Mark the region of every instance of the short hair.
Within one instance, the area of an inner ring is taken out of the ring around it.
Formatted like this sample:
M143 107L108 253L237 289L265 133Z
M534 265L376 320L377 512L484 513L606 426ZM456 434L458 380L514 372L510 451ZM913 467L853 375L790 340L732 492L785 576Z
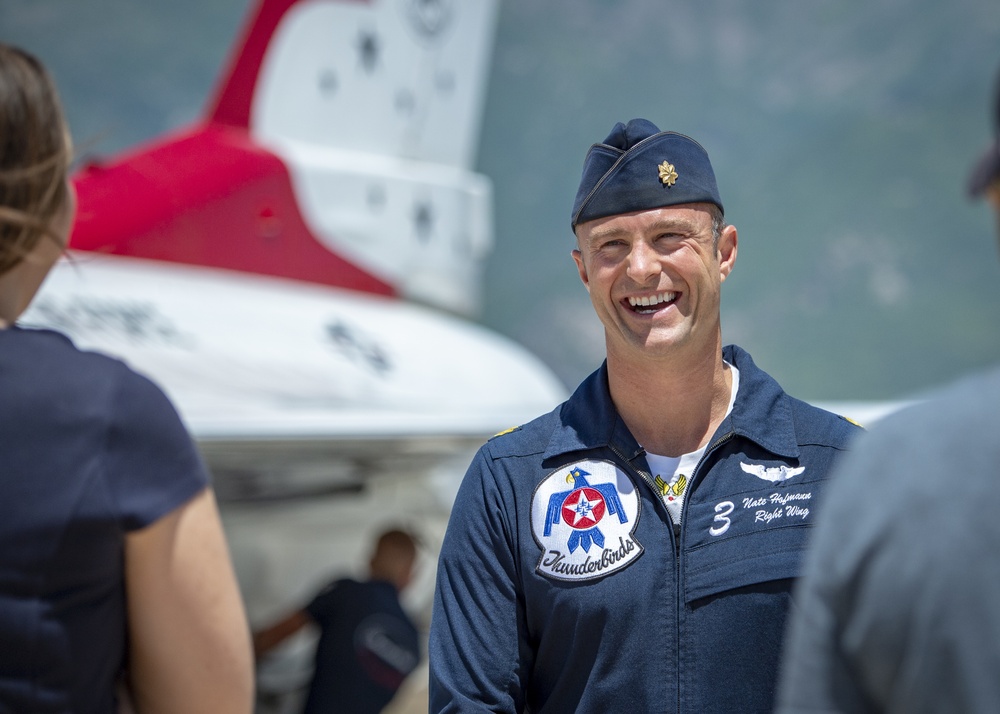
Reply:
M415 537L407 531L398 528L394 528L381 533L376 542L375 549L375 554L391 553L395 556L402 556L412 560L416 559L417 549L417 542Z
M723 231L727 226L722 209L713 204L708 204L708 208L712 221L713 243L713 250L717 249Z
M370 562L370 573L373 578L390 582L399 590L405 588L412 578L417 563L417 542L415 536L403 529L395 528L385 531L380 534L375 543Z
M43 236L56 237L51 231L53 220L69 198L66 183L71 160L71 142L59 97L50 74L38 59L21 49L0 43L0 274L7 272L32 251Z

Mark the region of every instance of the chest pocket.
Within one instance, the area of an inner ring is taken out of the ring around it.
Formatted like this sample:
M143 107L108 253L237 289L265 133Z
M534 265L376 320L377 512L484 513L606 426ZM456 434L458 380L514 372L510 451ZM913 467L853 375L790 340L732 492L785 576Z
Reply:
M724 540L691 549L685 553L683 590L686 603L726 591L768 582L795 578L799 576L805 551L808 529L804 527L786 527Z
M726 591L768 582L795 578L799 576L815 510L814 505L819 483L813 482L790 488L762 489L735 495L717 500L690 504L686 516L683 555L683 592L687 602Z

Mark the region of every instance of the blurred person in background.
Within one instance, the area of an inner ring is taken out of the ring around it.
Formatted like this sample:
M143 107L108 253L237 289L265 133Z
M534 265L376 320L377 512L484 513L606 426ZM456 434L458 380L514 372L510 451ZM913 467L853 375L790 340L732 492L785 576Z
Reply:
M417 542L409 532L398 529L384 531L377 539L369 563L369 577L365 582L343 577L330 583L304 607L294 611L254 635L254 649L257 656L262 656L311 623L319 627L320 635L315 651L313 674L303 714L377 714L387 706L407 677L418 665L420 658L418 630L401 605L399 595L412 580L417 556Z
M26 329L16 324L66 246L75 214L75 193L67 177L71 156L70 137L52 79L37 59L16 47L0 46L0 439L0 712L113 714L121 709L172 714L249 714L253 705L253 672L249 630L205 466L171 403L157 386L113 358L78 350L67 337L53 331Z
M885 714L993 714L1000 711L1000 518L1000 369L994 369L943 388L925 402L883 419L841 463L817 526L804 577L798 590L784 657L778 708L780 714L860 713ZM1000 218L1000 80L998 76L993 119L994 141L973 169L968 185L971 196L986 198Z

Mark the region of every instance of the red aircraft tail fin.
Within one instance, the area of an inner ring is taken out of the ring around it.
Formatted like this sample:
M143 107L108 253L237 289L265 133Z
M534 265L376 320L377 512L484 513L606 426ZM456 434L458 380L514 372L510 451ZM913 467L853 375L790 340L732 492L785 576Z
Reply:
M482 263L492 242L491 183L473 169L498 0L258 0L235 46L205 122L112 161L89 167L76 178L81 207L71 245L75 248L253 272L402 297L468 314L478 309Z

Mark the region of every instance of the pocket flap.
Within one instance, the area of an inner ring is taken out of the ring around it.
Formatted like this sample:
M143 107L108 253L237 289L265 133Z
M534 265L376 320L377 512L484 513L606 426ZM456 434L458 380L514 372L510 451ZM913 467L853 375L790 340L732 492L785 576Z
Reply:
M684 553L683 580L684 599L686 603L725 591L770 581L795 578L800 575L809 527L803 525L762 530L714 541L692 548Z

